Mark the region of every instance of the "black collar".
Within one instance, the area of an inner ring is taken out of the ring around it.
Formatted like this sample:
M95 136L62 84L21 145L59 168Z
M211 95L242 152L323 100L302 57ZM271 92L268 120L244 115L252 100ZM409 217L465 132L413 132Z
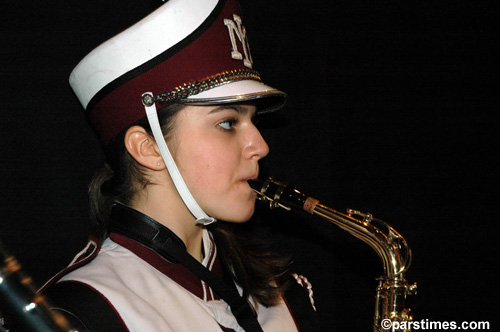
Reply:
M115 203L112 208L110 217L110 221L108 231L123 235L143 245L152 250L164 258L173 263L178 263L178 260L166 249L167 243L172 243L180 249L186 251L185 244L174 232L148 216L136 210L119 203Z

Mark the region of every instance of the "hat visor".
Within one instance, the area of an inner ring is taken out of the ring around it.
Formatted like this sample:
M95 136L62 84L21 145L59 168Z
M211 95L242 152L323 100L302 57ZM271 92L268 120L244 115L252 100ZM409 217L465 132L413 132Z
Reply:
M207 105L233 103L250 101L254 100L257 102L258 112L270 112L275 111L283 107L286 102L287 97L286 93L273 88L258 81L252 80L240 80L242 81L230 82L188 97L179 101L180 103L184 103L198 105Z

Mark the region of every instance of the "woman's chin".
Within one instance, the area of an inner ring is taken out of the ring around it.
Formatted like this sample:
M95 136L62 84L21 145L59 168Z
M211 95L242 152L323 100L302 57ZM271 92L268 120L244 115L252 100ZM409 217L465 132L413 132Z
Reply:
M229 211L225 210L223 214L222 213L218 219L216 216L216 219L224 220L225 221L235 223L244 223L248 221L253 215L255 210L255 204L251 204L251 205Z

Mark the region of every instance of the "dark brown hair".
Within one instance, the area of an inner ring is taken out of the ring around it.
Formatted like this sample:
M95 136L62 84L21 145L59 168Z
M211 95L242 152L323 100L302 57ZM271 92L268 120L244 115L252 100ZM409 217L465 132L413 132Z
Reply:
M286 286L286 280L290 272L291 260L276 253L272 248L270 243L251 235L247 228L243 225L220 221L207 227L214 237L222 264L236 282L242 287L244 296L251 296L265 306L271 306L277 303ZM107 230L108 220L112 205L116 200L128 206L135 194L149 185L154 185L145 176L144 169L127 151L124 144L125 131L115 137L105 148L106 156L106 162L103 168L96 173L89 187L89 194L91 214L94 225L94 234L102 240L107 236ZM174 104L157 111L162 130L168 140L175 123L175 116L184 107L179 104ZM143 119L135 124L141 126L152 136L147 119Z

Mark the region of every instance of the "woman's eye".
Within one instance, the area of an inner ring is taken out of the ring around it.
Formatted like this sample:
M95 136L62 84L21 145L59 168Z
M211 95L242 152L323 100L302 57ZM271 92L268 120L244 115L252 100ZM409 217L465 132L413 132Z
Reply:
M232 119L227 120L223 121L218 124L222 129L230 131L231 130L232 130L236 122L236 120Z

